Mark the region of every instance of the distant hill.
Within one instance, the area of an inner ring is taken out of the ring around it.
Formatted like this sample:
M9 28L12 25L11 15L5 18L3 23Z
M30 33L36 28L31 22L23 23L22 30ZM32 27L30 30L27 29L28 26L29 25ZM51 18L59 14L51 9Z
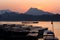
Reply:
M0 10L0 21L60 21L60 14L53 14L52 13L51 14L49 12L45 12L40 10L42 10L34 9L34 8L32 8L26 12L25 14L21 14L17 12L14 12L9 10ZM32 11L32 12L30 10L32 10L33 9L33 10L37 10L36 12ZM29 13L28 11L30 11ZM31 12L31 14L30 13ZM34 13L36 13L34 14ZM38 11L39 11L39 12ZM38 13L37 12L38 12ZM40 12L40 13L39 13ZM39 15L38 15L39 14Z

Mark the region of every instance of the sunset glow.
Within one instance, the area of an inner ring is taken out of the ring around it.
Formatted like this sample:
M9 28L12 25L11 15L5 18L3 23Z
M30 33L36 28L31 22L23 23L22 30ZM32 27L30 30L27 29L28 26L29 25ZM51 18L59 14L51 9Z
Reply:
M4 9L8 9L19 12L26 12L29 8L34 7L32 8L37 8L42 10L51 12L56 13L60 13L60 7L59 3L60 5L60 0L0 0L0 10Z

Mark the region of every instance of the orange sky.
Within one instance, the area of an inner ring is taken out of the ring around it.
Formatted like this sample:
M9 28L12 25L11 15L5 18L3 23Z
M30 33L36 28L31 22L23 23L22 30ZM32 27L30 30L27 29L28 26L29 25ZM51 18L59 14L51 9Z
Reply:
M0 10L3 9L8 9L19 12L26 12L30 7L31 9L31 7L40 9L46 11L57 13L60 13L60 7L59 3L60 5L60 0L0 0Z

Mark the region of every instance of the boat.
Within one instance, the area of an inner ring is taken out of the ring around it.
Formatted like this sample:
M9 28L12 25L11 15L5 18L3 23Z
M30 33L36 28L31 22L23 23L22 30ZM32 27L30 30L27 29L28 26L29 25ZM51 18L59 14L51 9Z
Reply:
M12 24L12 25L11 24L9 25L9 24L3 24L3 25L0 25L0 39L3 39L3 40L38 40L39 38L44 38L44 40L47 40L45 36L46 36L46 35L44 35L44 33L47 33L47 36L49 34L48 28L44 28L40 26L40 27L37 27L37 26L26 26L26 25L24 26L24 25L17 26L18 25ZM52 32L51 33L52 33ZM54 34L54 33L53 33ZM45 38L44 37L45 37ZM48 38L48 37L47 38ZM55 38L55 37L54 38Z

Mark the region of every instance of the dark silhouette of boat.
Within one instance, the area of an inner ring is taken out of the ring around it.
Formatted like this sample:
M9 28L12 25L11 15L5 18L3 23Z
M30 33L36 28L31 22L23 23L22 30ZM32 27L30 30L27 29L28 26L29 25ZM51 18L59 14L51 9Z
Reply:
M17 26L19 25L11 24L12 25L8 24L10 25L6 24L2 24L4 25L0 25L0 39L5 40L38 40L38 38L43 38L44 36L45 31L47 34L46 30L47 32L48 28L36 27L30 26L26 26L22 25L24 26L21 25ZM45 39L45 38L44 37L44 39Z

